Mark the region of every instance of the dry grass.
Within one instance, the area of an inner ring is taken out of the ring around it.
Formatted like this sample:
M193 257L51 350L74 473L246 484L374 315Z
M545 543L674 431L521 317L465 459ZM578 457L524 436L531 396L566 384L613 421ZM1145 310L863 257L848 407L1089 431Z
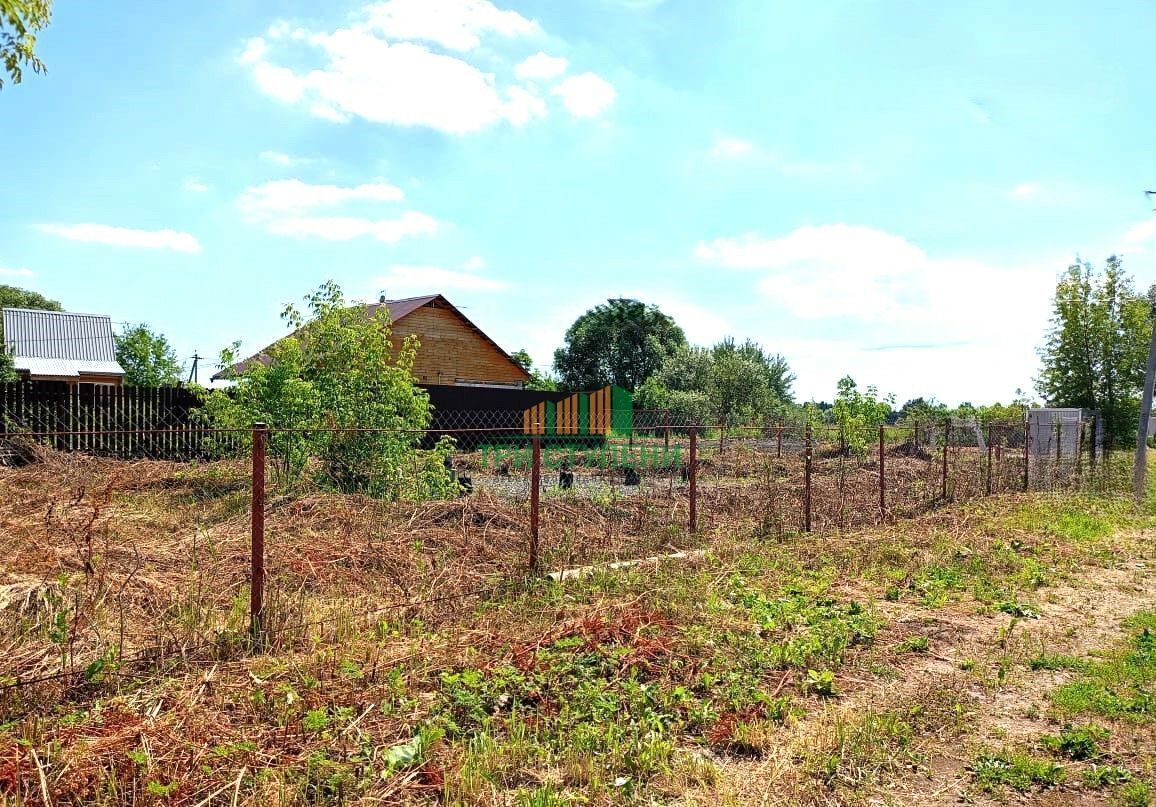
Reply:
M240 462L194 466L49 455L23 469L0 469L0 549L8 559L0 583L0 679L75 669L74 677L0 691L0 804L335 804L339 803L612 804L653 799L690 803L854 803L888 789L899 792L967 731L961 720L976 707L962 690L987 686L1009 650L989 629L1014 622L1005 605L1042 608L1045 592L1064 585L1078 592L1089 567L1114 567L1136 547L1113 529L1146 522L1115 499L1000 498L927 512L916 520L820 537L767 527L768 507L796 470L732 447L704 467L699 535L685 534L686 489L672 481L669 496L544 496L543 555L550 564L648 554L671 545L708 548L690 563L647 566L562 585L525 582L527 506L485 493L443 503L388 503L301 487L273 486L267 508L270 646L253 656L247 645L248 468ZM826 460L817 474L820 486L844 473L852 524L870 522L871 468ZM897 479L914 486L930 463L923 458L888 457ZM807 680L810 669L832 673L835 698L823 698ZM982 679L959 668L975 659ZM135 664L135 652L164 648Z

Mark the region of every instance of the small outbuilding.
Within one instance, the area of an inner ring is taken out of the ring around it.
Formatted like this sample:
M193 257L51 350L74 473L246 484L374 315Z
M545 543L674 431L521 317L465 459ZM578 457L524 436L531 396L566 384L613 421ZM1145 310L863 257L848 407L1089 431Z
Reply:
M110 316L14 308L3 308L2 313L4 349L12 358L15 369L25 380L65 382L71 387L123 386L124 371L116 358L116 345Z

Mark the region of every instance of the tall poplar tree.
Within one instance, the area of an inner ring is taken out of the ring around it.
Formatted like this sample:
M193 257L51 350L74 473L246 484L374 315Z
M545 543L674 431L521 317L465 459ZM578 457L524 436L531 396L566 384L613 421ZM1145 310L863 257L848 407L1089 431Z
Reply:
M1050 406L1079 407L1100 411L1103 415L1106 433L1113 441L1128 437L1137 417L1139 396L1142 387L1151 328L1150 305L1147 297L1136 293L1132 279L1126 273L1118 256L1110 256L1102 272L1098 272L1087 262L1072 264L1058 281L1053 302L1053 317L1044 344L1039 351L1043 366L1036 383L1039 392Z

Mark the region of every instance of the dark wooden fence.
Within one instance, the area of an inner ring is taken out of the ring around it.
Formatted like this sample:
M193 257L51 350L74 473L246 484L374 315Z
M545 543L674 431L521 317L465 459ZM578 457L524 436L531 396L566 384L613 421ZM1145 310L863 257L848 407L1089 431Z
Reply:
M206 432L192 414L202 405L197 395L185 387L113 387L86 385L70 386L61 382L19 382L0 384L0 437L11 446L21 441L20 435L60 450L83 451L95 454L131 458L188 459L206 454Z

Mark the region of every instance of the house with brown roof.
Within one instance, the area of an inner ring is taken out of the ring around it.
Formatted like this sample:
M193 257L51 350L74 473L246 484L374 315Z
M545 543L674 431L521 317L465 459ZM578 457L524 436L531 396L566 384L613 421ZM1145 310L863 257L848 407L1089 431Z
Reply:
M419 343L414 366L414 374L419 384L521 388L530 377L528 372L477 326L441 294L394 300L383 300L365 307L368 313L375 316L383 306L388 310L392 325L391 344L395 351L409 335L416 337ZM233 372L240 372L254 360L267 364L270 360L267 349L213 376L214 380L224 378Z

